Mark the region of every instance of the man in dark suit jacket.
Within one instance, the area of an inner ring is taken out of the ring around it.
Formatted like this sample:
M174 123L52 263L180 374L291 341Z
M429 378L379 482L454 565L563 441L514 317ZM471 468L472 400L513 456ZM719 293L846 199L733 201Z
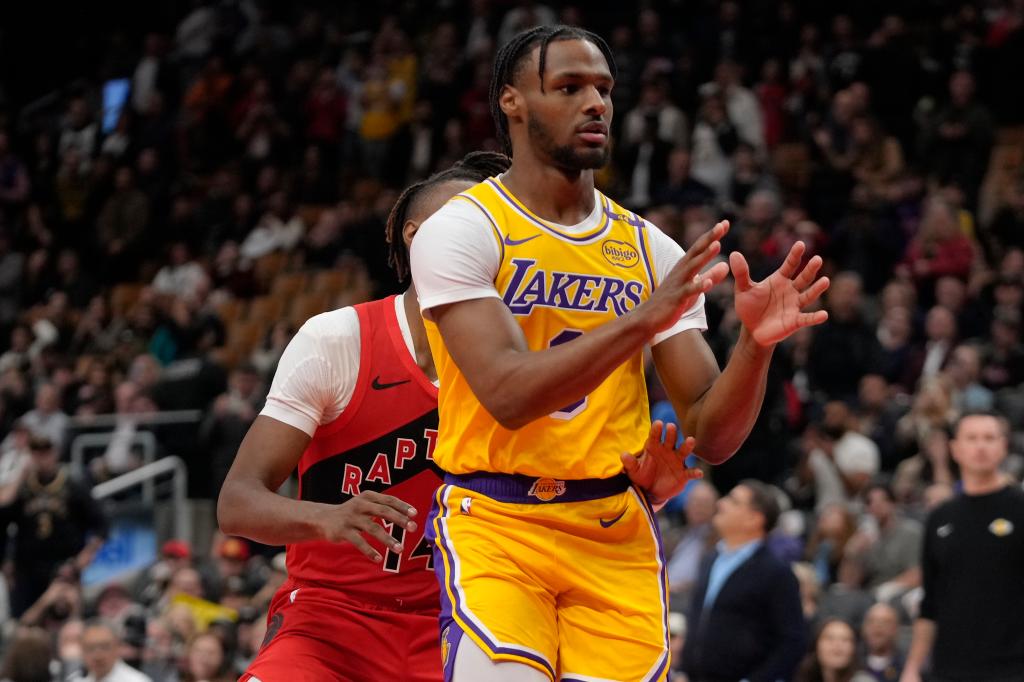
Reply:
M719 501L713 523L721 538L716 550L703 565L688 617L690 626L683 655L683 668L691 682L773 682L790 680L806 649L807 632L802 613L798 583L789 567L771 554L765 543L765 538L778 519L779 509L771 489L761 482L748 480L741 483Z

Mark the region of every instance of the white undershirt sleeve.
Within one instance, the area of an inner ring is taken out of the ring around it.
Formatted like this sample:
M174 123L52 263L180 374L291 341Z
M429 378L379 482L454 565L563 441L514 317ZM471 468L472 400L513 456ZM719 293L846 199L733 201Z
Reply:
M319 426L331 423L339 416L351 400L359 374L360 348L360 333L358 316L353 308L347 307L312 317L302 326L285 349L278 366L264 407L260 414L278 420L313 436Z
M685 253L681 246L658 228L651 223L645 221L647 225L647 233L650 238L652 255L654 260L655 277L656 285L681 260ZM705 296L701 294L695 304L682 313L680 317L674 325L655 335L651 343L652 346L685 330L694 329L705 331L708 326L704 308Z
M483 209L463 198L456 197L422 223L412 243L410 258L413 279L415 283L421 309L427 317L430 308L460 301L499 296L494 284L500 265L500 252L495 231Z

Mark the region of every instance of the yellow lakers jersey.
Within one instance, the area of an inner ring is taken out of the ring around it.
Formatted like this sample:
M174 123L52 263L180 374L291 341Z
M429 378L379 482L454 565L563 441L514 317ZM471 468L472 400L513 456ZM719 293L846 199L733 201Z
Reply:
M522 329L531 352L569 341L630 311L649 297L655 280L650 242L643 220L598 194L604 214L597 227L583 234L572 233L533 214L493 177L451 199L474 204L491 227L501 255L495 287ZM504 429L482 405L448 353L435 323L426 319L427 332L440 382L439 407L439 434L433 460L447 472L461 474L482 471L566 479L607 478L622 472L620 454L640 451L651 426L641 351L617 368L589 395L517 430Z

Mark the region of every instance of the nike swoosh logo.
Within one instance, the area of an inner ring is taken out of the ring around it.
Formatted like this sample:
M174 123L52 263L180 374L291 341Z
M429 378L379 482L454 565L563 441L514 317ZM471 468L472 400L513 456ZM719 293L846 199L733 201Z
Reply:
M504 236L504 241L505 245L510 246L514 246L522 244L541 236L540 234L536 234L529 237L522 239L514 240L508 235Z
M623 517L627 510L623 510L620 514L612 519L607 521L603 519L599 519L600 525L604 528L608 528L616 523Z
M373 389L378 390L382 390L397 386L408 383L412 380L408 379L395 382L387 383L380 383L380 377L379 375L374 378L371 385Z

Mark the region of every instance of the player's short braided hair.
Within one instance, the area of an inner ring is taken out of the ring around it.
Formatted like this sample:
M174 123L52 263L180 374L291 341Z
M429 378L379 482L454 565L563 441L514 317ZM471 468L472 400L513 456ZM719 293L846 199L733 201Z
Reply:
M431 190L448 181L461 180L472 182L481 182L487 178L503 173L509 166L509 159L502 153L477 151L468 154L454 165L410 186L402 192L389 214L385 227L385 233L388 246L388 263L395 271L400 281L406 279L409 274L409 257L402 234L408 216L414 213L413 207L420 198L426 196Z
M507 116L501 111L499 100L505 85L511 85L525 57L529 55L535 45L539 45L538 73L540 77L541 91L544 92L544 74L548 46L553 42L565 40L581 40L591 42L601 51L607 62L613 78L618 74L613 55L606 42L599 36L582 28L564 25L538 26L522 32L515 36L499 50L496 56L489 94L489 101L499 140L506 154L512 156L511 143Z

